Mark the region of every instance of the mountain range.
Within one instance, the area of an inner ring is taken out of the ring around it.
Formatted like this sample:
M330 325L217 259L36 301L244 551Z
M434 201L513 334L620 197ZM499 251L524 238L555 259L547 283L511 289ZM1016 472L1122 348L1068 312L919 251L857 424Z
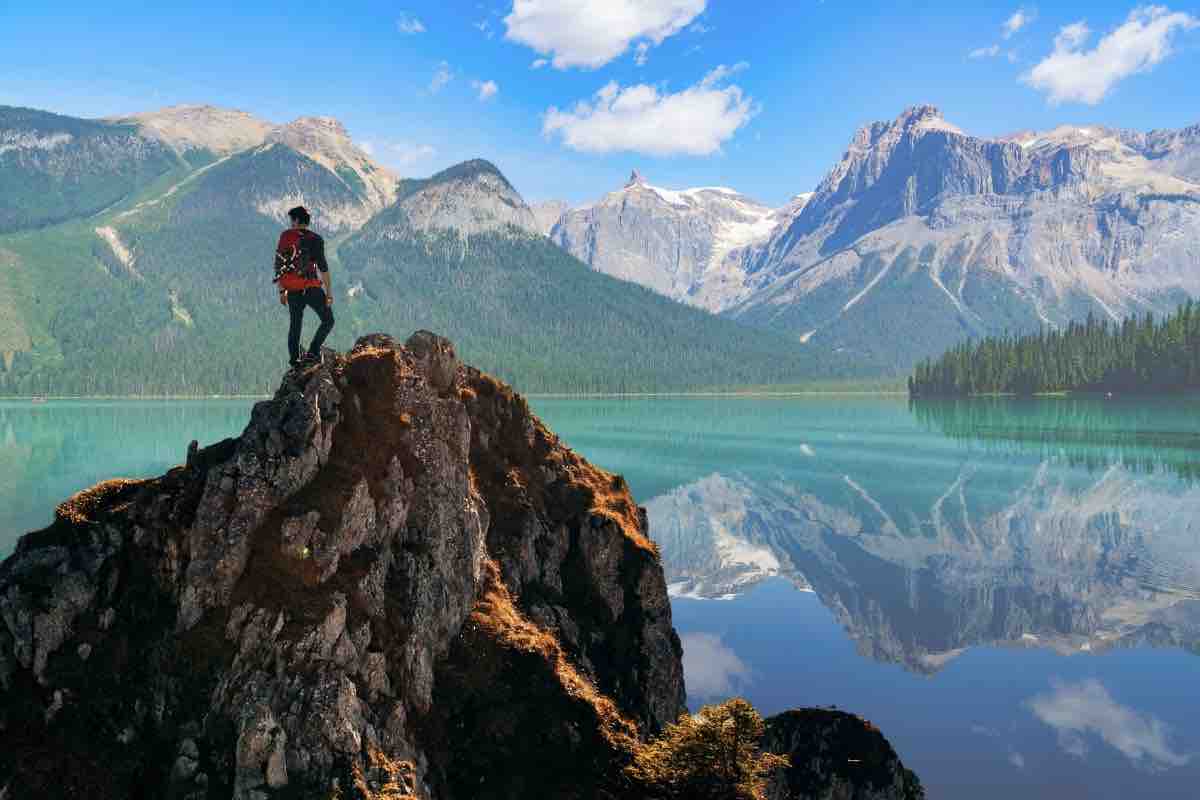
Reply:
M799 349L784 336L752 329L591 270L542 235L540 218L496 167L485 161L467 161L423 180L402 180L369 157L334 118L308 117L278 126L239 112L205 106L181 106L114 120L84 120L28 109L0 109L0 394L223 394L267 391L283 361L286 320L270 281L270 258L288 207L302 203L313 212L315 228L324 235L335 278L337 326L329 346L343 348L366 331L432 329L453 337L466 357L528 391L648 391L784 383L850 374L859 368L832 353Z
M263 392L280 361L283 320L264 266L289 207L301 203L312 209L337 273L335 348L370 330L436 329L454 338L468 358L531 391L653 391L724 388L901 374L917 361L972 337L1061 326L1090 314L1116 320L1133 313L1163 313L1200 292L1200 127L1145 133L1092 126L982 138L965 133L928 105L861 128L820 185L775 209L727 187L662 189L635 171L625 186L582 208L554 201L530 205L494 164L468 161L425 179L402 179L362 150L335 118L309 116L282 125L212 106L178 106L114 119L91 120L0 106L0 394L130 394ZM215 364L213 351L239 352L240 358Z
M843 156L811 194L799 194L783 208L772 209L725 187L672 191L648 184L637 172L627 185L591 205L566 211L551 230L551 238L595 269L643 284L676 299L811 345L823 345L850 357L867 357L904 368L970 337L1063 326L1090 313L1116 321L1130 314L1166 313L1187 297L1200 294L1200 127L1145 133L1090 125L988 138L967 135L932 106L915 106L893 120L865 125L855 134Z

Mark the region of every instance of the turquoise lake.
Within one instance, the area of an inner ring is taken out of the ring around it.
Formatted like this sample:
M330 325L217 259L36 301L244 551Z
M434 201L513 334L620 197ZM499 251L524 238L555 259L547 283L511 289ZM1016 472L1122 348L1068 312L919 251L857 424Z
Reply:
M767 714L802 705L835 705L874 721L934 798L1193 798L1200 778L1200 400L1121 402L1090 399L1001 400L913 405L901 397L827 396L795 399L532 399L532 405L551 427L591 461L626 476L662 550L692 707L741 694ZM183 461L189 439L206 444L241 432L252 401L0 403L0 557L10 553L20 533L48 524L58 501L104 477L156 475Z

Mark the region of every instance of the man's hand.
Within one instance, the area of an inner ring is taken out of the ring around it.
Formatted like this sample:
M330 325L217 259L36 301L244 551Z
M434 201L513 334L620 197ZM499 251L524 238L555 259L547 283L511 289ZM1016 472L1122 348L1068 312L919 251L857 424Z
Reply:
M325 294L325 301L327 306L332 306L334 301L333 294L327 291Z
M287 304L287 292L281 289L279 292L279 299L281 305L286 306Z

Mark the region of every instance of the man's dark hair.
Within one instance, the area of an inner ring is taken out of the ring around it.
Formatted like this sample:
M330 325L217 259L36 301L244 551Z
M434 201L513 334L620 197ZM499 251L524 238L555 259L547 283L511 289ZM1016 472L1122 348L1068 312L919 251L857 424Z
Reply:
M294 224L299 224L306 225L310 224L311 218L309 212L302 206L298 206L288 210L288 216Z

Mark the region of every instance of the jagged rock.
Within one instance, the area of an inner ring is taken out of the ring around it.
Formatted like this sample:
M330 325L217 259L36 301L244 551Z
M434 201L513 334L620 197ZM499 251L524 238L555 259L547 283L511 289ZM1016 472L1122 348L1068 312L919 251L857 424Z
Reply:
M105 482L62 503L51 527L26 535L0 569L0 701L0 782L10 797L329 798L603 797L620 792L620 773L639 737L655 732L685 708L681 660L657 551L623 480L590 465L543 427L513 390L458 362L449 342L421 331L404 348L382 334L364 338L345 356L327 351L321 366L287 376L273 399L256 405L242 436L189 452L187 463L154 480Z
M903 765L895 752L879 730L865 720L851 714L834 710L810 708L790 711L768 718L762 746L765 751L789 756L792 765L773 776L767 790L767 800L923 800L925 793L917 776Z

